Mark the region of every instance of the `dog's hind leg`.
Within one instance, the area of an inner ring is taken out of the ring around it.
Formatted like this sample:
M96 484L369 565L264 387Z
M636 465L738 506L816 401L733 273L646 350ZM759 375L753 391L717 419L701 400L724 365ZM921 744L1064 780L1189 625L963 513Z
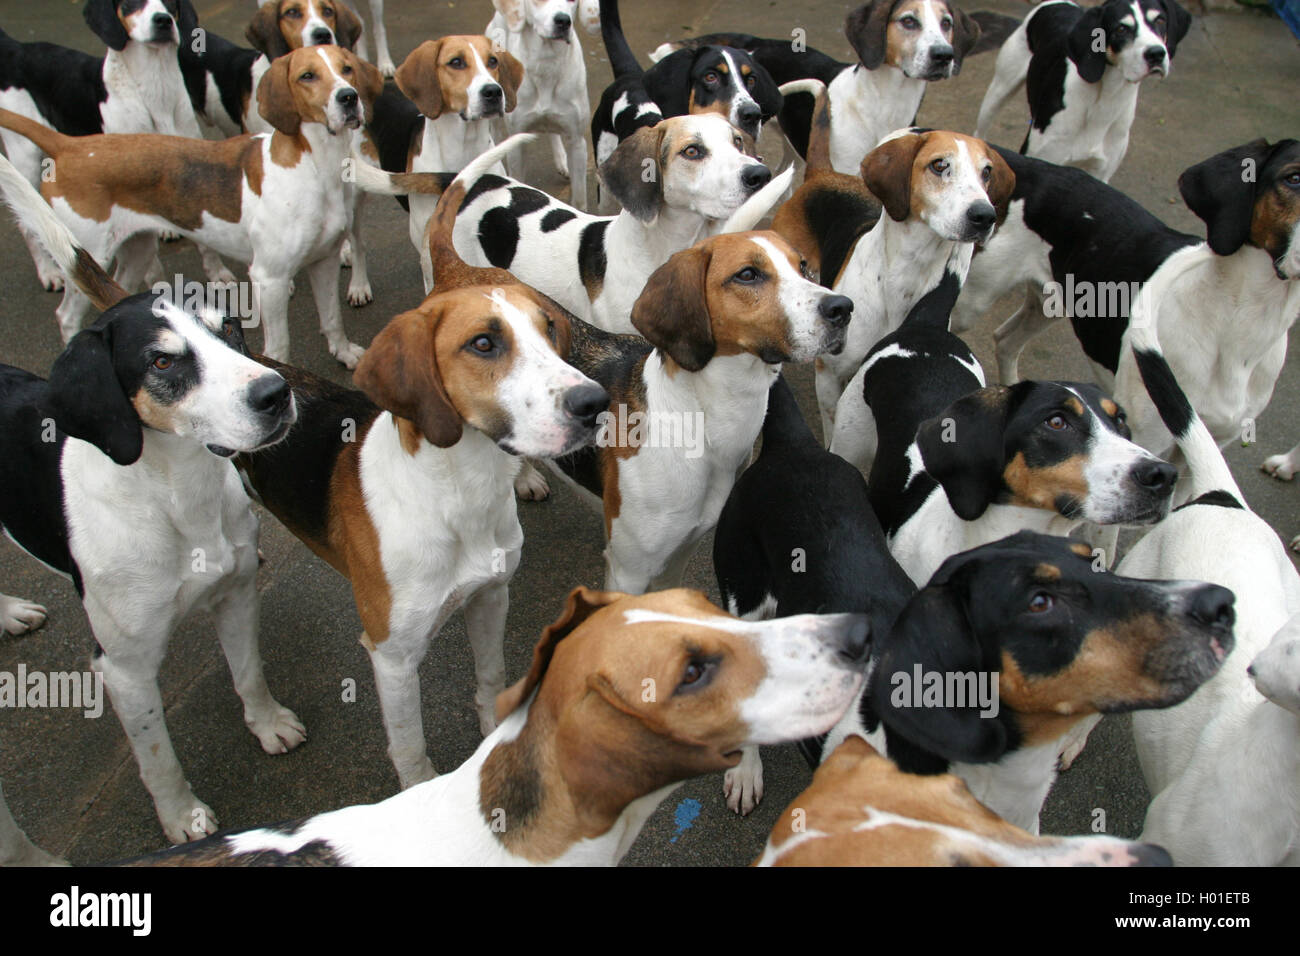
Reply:
M1021 353L1028 342L1058 321L1058 317L1050 317L1045 314L1041 293L1031 284L1027 284L1025 299L1020 308L994 331L995 349L1001 385L1010 385L1019 381L1018 362Z
M1028 73L1031 56L1023 25L1004 44L997 55L994 76L981 103L974 133L975 138L987 139L993 120L1013 95L1024 86Z

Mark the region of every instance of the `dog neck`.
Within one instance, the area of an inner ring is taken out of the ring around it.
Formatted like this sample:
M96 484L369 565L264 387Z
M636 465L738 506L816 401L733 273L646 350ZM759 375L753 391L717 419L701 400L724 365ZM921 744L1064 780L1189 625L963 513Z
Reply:
M473 159L494 145L490 128L490 119L463 120L457 112L445 113L434 119L425 117L420 152L417 158L418 168L439 172L458 172Z

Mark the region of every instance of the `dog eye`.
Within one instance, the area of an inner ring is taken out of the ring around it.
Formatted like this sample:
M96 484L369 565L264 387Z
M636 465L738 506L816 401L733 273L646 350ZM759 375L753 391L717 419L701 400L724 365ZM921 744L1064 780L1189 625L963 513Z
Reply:
M1128 26L1121 24L1114 28L1114 32L1116 36L1122 36L1128 33L1130 29Z
M1283 181L1289 186L1300 187L1300 170L1289 174L1285 176Z
M308 82L312 81L316 78L314 72L308 71L300 75L299 80L303 82Z
M716 669L716 660L706 659L692 659L687 664L683 672L682 678L675 692L700 690L711 682Z
M1051 610L1054 606L1054 598L1049 594L1045 592L1036 592L1030 599L1028 607L1029 611L1033 613L1044 613Z
M342 75L349 75L354 71L350 65L345 65L341 71Z
M992 169L991 166L986 166L981 173L982 180L987 183L991 178Z
M751 74L746 77L746 84L747 88L753 88L757 79Z
M490 336L486 335L479 335L470 341L469 345L477 352L481 354L490 354L495 348L495 344Z
M227 337L231 337L234 333L235 329L235 324L231 318L225 318L222 323L222 334Z
M285 12L284 17L292 19L300 19L302 15L301 11L297 8L292 8Z
M321 11L322 17L331 17L335 14L333 8L327 7L322 7Z
M743 283L753 283L762 278L761 273L753 267L746 267L735 274L734 278Z
M899 24L907 30L914 30L920 27L919 21L915 16L908 15L899 19Z
M447 65L454 69L462 69L466 66L464 59L460 55L449 60Z
M1054 430L1062 430L1066 428L1068 424L1064 416L1057 414L1048 418L1045 423L1048 427Z
M705 73L703 78L705 82L710 85L716 84L719 80L719 76L715 71L710 71Z
M165 371L171 368L173 364L173 360L171 356L161 355L155 358L152 363L152 367L160 371Z
M688 159L693 160L701 159L704 154L702 148L693 144L687 146L679 154Z
M953 21L951 17L945 16L941 22L941 26L944 30L948 30L952 29Z
M1166 19L1164 15L1159 15L1154 19L1153 23L1157 26L1164 26Z
M929 168L934 172L941 175L949 169L949 163L946 159L940 158L934 160L929 164Z
M498 59L494 56L490 56L487 61L487 67L495 69L498 65Z

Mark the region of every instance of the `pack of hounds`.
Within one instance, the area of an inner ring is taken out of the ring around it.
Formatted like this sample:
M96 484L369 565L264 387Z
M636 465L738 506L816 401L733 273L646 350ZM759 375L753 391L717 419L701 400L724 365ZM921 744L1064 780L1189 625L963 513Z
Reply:
M1204 233L1177 232L1107 183L1123 161L1144 82L1169 76L1193 18L1176 0L1043 1L1018 20L937 0L875 0L846 12L847 63L792 40L723 32L664 44L644 62L629 48L614 0L496 0L482 36L439 36L431 4L422 41L398 66L389 54L381 0L369 0L373 65L359 16L340 0L272 0L251 11L245 47L203 30L190 0L86 0L85 21L107 47L104 57L0 34L0 188L45 289L63 292L56 314L65 347L45 376L0 364L0 524L6 536L77 589L94 639L93 657L171 846L130 865L617 864L657 806L688 778L713 773L731 810L748 814L764 795L759 746L796 742L814 772L767 840L758 865L1267 865L1300 863L1300 578L1279 535L1250 509L1220 450L1268 406L1300 305L1300 141L1234 143L1182 170L1176 185ZM232 833L191 789L168 736L158 672L171 634L191 611L210 611L251 731L269 755L304 743L304 725L268 688L259 651L257 501L351 584L401 792L381 802ZM605 584L560 592L525 676L509 684L504 655L509 586L523 549L516 499L546 497L549 477L573 488L603 516ZM1128 712L1151 801L1140 840L1039 835L1039 813L1050 787L1103 715ZM472 644L481 745L462 766L438 776L428 754L416 668L456 610ZM425 288L363 348L347 338L339 292L343 265L351 307L373 299L358 219L386 194L403 203ZM192 239L210 283L229 284L246 267L263 346L252 353L239 317L155 295L161 238ZM972 134L912 126L929 84L958 76L967 57L996 49L996 68ZM347 388L290 364L288 297L305 269L328 351L353 374ZM1063 317L1071 322L1094 382L1020 380L1016 360L1028 341ZM1050 308L1051 290L1067 283L1139 290L1102 316ZM960 337L1008 294L1022 303L996 330L997 385ZM645 422L700 421L703 441L690 449L608 426L635 413ZM30 842L0 798L0 863L59 863ZM592 114L580 33L600 33L615 77ZM709 533L723 609L681 584L688 560ZM1000 108L1023 88L1032 122L1009 149L985 139ZM787 362L813 367L820 441L781 372ZM12 636L41 628L44 607L0 594L0 624ZM569 181L568 204L528 184L527 144ZM756 153L763 125L774 123L799 159L777 174ZM1300 470L1300 448L1262 463L1281 480ZM1119 528L1144 532L1120 556ZM22 262L9 264L9 282L32 281Z

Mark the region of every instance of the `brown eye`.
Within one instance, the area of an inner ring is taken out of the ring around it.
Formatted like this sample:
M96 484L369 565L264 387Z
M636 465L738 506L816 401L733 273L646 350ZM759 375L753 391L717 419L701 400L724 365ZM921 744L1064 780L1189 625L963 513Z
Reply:
M685 685L693 684L702 678L705 672L705 667L700 663L692 661L685 669L681 683Z
M941 175L950 168L947 159L939 158L933 161L929 164L929 168L934 172Z
M713 71L710 71L705 73L703 78L705 83L711 85L718 83L719 77L717 73Z
M752 74L746 77L746 86L752 89L755 84L755 78Z
M1066 428L1068 423L1063 415L1057 414L1047 419L1045 424L1053 430L1062 430Z
M153 360L152 367L160 371L165 371L172 367L174 361L170 356L160 355Z
M760 274L757 269L750 267L745 267L736 274L734 278L743 283L752 283L756 281L760 278Z
M349 65L345 65L340 72L344 75L348 75L353 72L353 68Z
M983 169L981 174L983 181L987 183L991 178L991 173L992 171L991 166L988 166Z
M454 69L461 69L465 68L466 64L463 58L459 56L457 56L448 61L448 66Z
M322 7L321 13L323 17L334 17L334 10L329 7Z
M687 146L681 151L681 155L688 159L695 160L702 158L703 154L703 150L698 146L693 144Z
M300 75L299 79L303 82L311 82L316 78L314 72L308 71Z
M496 347L490 337L486 335L480 335L473 339L470 344L473 349L478 352L484 354L490 353Z
M1029 611L1033 613L1044 613L1051 610L1054 606L1054 598L1045 592L1037 592L1031 598L1028 607Z
M495 56L490 56L487 61L487 66L492 69L497 68L499 61Z
M296 8L294 8L285 12L284 17L292 19L301 19L302 14L300 10Z

